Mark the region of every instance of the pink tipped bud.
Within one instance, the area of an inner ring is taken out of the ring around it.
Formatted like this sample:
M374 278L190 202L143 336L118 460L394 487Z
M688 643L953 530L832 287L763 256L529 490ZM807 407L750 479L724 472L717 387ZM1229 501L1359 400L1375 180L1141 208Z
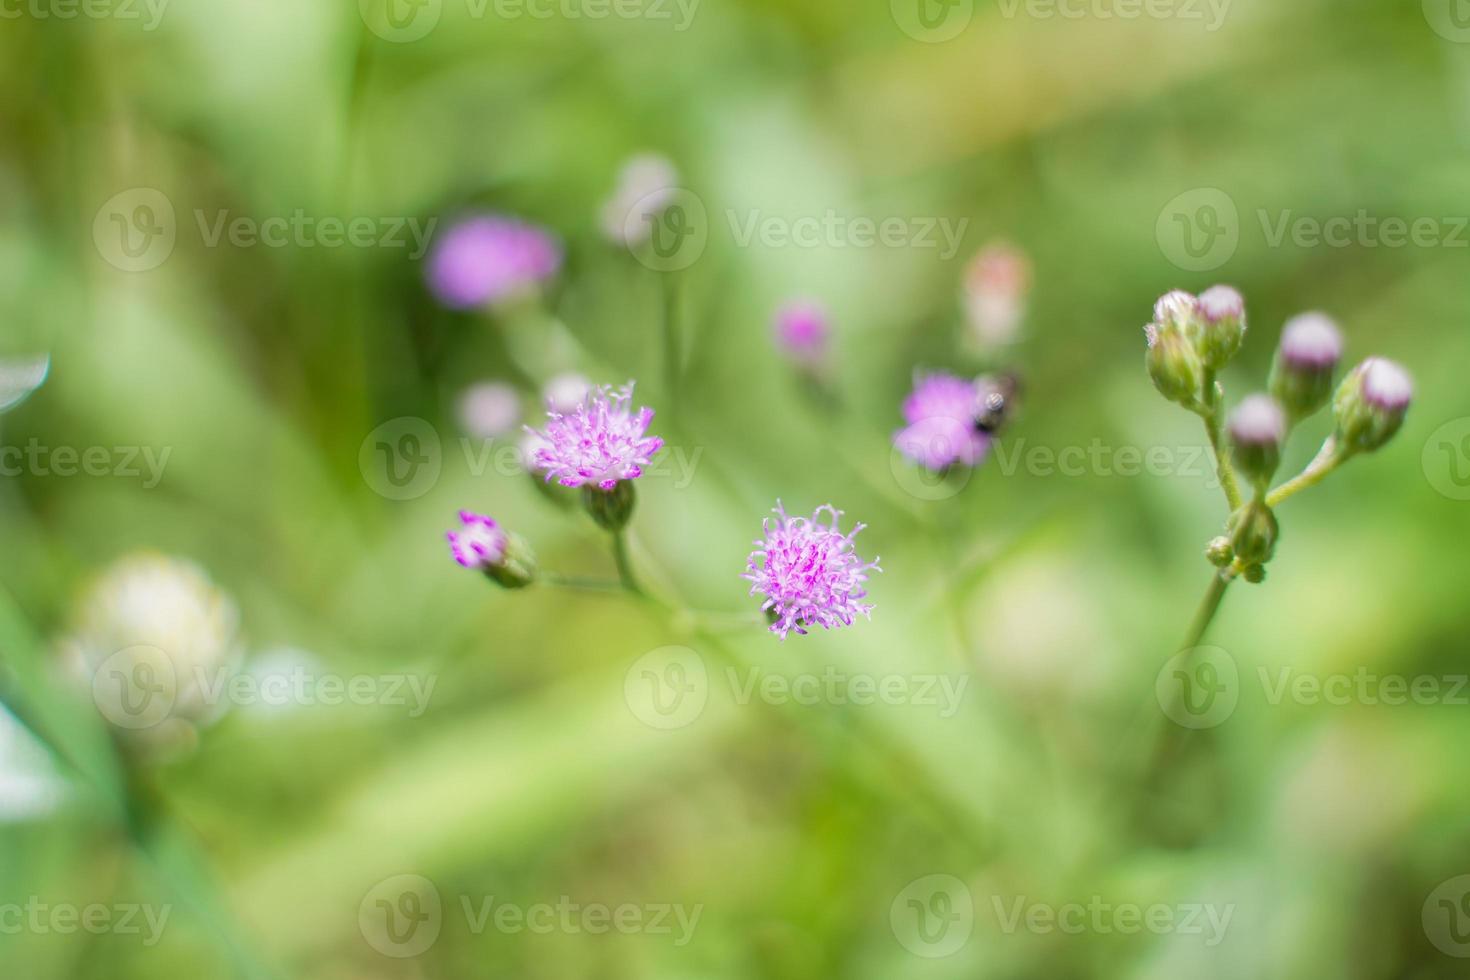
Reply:
M520 588L532 583L535 575L535 559L528 546L519 536L507 533L490 517L463 510L458 513L462 526L460 531L448 531L447 536L453 557L462 566L481 572L506 588Z
M1373 451L1386 443L1400 428L1412 398L1412 380L1400 365L1383 358L1374 357L1366 360L1352 371L1340 385L1334 401L1334 411L1337 422L1336 438L1346 447L1355 451Z
M1343 342L1338 328L1330 318L1320 313L1307 313L1294 318L1285 325L1270 377L1270 391L1294 421L1307 417L1324 406L1331 395L1333 374L1342 354Z
M1246 331L1244 300L1240 293L1229 286L1217 285L1200 294L1197 306L1201 326L1197 344L1202 361L1211 369L1220 369L1240 350Z
M1228 427L1236 465L1243 475L1255 485L1263 487L1267 483L1279 464L1281 446L1286 434L1286 417L1280 406L1269 396L1257 394L1245 398L1230 416Z
M797 364L806 367L817 367L824 363L827 357L831 328L828 313L820 304L805 300L795 300L784 305L776 312L774 328L775 340L780 351Z

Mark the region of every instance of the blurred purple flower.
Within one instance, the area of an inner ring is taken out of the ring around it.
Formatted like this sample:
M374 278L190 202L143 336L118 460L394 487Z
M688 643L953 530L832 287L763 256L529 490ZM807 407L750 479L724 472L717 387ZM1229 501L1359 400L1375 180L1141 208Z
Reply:
M492 518L465 510L458 512L463 529L457 532L452 530L447 533L452 555L458 563L467 568L484 569L499 564L505 556L507 536Z
M817 302L805 300L795 300L785 304L777 311L775 319L775 337L777 345L786 356L799 365L814 367L820 365L826 358L830 333L830 321L827 311Z
M869 571L881 571L876 561L867 563L853 551L853 539L865 526L858 523L850 533L843 534L838 527L841 513L829 504L817 508L811 518L788 516L778 499L774 518L763 521L763 539L756 540L743 578L753 583L749 595L766 597L761 608L774 616L770 629L784 640L791 630L805 636L808 627L816 625L826 629L851 625L857 615L869 616L873 605L862 601L868 595L865 586ZM830 525L820 522L824 511L830 516Z
M975 426L979 409L979 392L974 381L943 373L936 373L925 376L916 376L915 387L902 405L903 416L908 425L895 434L894 445L908 458L930 470L939 471L957 463L967 466L976 466L986 457L991 438Z
M630 411L634 383L630 382L621 389L602 386L588 393L583 403L570 412L548 411L549 420L543 432L527 429L547 442L535 450L534 469L568 487L595 485L604 490L612 490L619 481L637 478L664 444L662 438L645 436L654 414L648 407Z
M429 287L439 301L451 309L469 309L494 303L535 286L553 276L560 268L562 257L560 243L546 230L511 217L495 214L483 214L466 218L450 228L437 240L428 261L426 276Z

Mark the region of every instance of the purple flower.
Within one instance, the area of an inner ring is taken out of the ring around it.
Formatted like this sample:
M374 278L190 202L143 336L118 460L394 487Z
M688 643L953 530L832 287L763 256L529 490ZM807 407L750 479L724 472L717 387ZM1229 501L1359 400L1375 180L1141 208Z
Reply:
M1341 358L1343 347L1341 334L1332 319L1321 313L1306 313L1293 318L1284 326L1280 342L1280 355L1285 367L1298 371L1324 371L1330 374Z
M914 389L904 401L902 410L907 426L894 435L895 445L905 456L928 469L938 471L957 463L972 467L984 460L991 438L976 427L975 420L980 409L978 388L973 381L942 373L916 377Z
M1362 398L1370 407L1386 412L1404 412L1412 401L1413 389L1412 381L1406 370L1393 361L1379 357L1370 357L1360 366Z
M853 540L865 525L857 524L851 532L843 535L838 526L841 513L829 504L817 508L811 518L788 516L778 499L774 518L763 521L764 538L754 542L755 549L748 558L747 572L741 577L753 582L749 595L766 597L761 609L774 615L770 630L784 639L792 629L803 636L813 624L827 629L851 625L858 614L869 616L873 606L865 601L868 571L881 571L876 561L867 563L853 551ZM830 516L830 524L820 522L824 511Z
M544 438L546 443L535 450L534 468L567 487L594 485L604 490L612 490L619 481L637 478L663 445L663 439L644 435L654 414L647 406L631 412L633 381L620 389L602 386L588 393L583 403L570 412L547 411L549 420L543 432L529 431Z
M1269 445L1279 445L1285 438L1286 420L1282 410L1275 400L1266 395L1256 394L1245 397L1229 418L1228 428L1232 440L1235 444L1256 446Z
M452 555L458 563L465 567L475 569L486 569L501 563L505 556L507 535L492 518L463 510L458 513L463 530L446 532Z
M814 301L796 300L783 305L777 312L775 319L775 337L778 347L793 361L800 365L811 366L819 365L826 357L830 332L829 318L826 310Z
M428 262L426 276L429 287L441 303L453 309L468 309L496 302L547 280L558 271L562 260L561 246L548 231L513 218L496 214L484 214L468 218L454 225L437 241Z

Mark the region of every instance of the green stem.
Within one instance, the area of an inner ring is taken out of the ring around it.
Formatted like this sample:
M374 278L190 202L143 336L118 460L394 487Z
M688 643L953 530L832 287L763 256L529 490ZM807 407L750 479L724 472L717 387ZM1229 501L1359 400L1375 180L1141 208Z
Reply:
M612 543L613 555L622 587L629 592L639 595L645 594L639 585L633 572L627 546L627 539L624 530L612 532Z
M1316 485L1351 457L1351 451L1339 451L1335 438L1329 437L1324 443L1318 454L1299 475L1273 489L1266 497L1267 506L1274 507L1298 492Z
M1212 575L1211 582L1190 626L1180 650L1189 650L1200 643L1219 609L1226 590L1235 576L1226 569Z
M1225 451L1221 421L1222 394L1213 371L1206 371L1204 378L1204 400L1198 413L1204 422L1215 459L1218 476L1229 507L1232 513L1240 507L1243 501L1234 470Z

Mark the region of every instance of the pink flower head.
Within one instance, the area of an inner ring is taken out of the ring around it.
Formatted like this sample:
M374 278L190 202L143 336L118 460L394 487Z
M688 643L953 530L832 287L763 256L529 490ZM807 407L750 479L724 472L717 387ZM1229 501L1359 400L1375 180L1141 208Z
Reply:
M812 301L796 300L783 305L777 312L775 319L775 339L782 352L799 364L818 365L826 356L830 331L829 317L826 310L820 305Z
M867 563L853 551L853 539L865 526L859 523L846 535L838 527L841 513L829 504L817 508L811 518L788 516L778 499L774 518L763 521L764 538L754 542L755 549L748 558L747 572L741 577L753 582L749 595L766 597L761 609L775 614L770 630L785 639L790 630L805 635L809 626L818 625L826 629L851 625L858 614L869 616L873 605L865 602L868 571L881 571L876 561ZM830 516L830 523L821 522L824 511Z
M903 402L902 410L907 426L894 436L895 445L905 456L928 469L938 471L958 463L968 466L978 465L986 457L991 438L976 427L980 394L974 381L943 373L935 373L925 376L917 376L914 389Z
M619 481L637 478L663 445L663 439L644 435L655 412L646 407L630 412L634 383L630 382L620 390L605 385L588 392L582 404L567 414L550 409L544 432L529 431L544 438L546 443L535 450L534 465L536 470L568 487L595 485L604 490L612 490Z
M429 259L426 276L429 287L442 304L454 309L468 309L493 303L532 287L552 277L560 267L562 259L561 246L549 232L511 217L495 214L484 214L468 218L451 227L436 243Z
M507 540L506 534L492 518L465 510L458 513L463 528L457 532L452 530L447 533L452 555L460 565L473 569L485 569L499 564L504 559Z

